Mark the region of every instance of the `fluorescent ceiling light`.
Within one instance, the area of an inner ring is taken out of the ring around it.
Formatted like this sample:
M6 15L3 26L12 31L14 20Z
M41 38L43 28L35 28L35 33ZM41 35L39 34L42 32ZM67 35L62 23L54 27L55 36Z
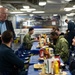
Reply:
M27 11L32 12L30 11L35 11L37 9L19 9L22 11Z
M69 8L64 8L65 11L70 11L74 8L71 7Z
M64 8L65 11L70 11L75 9L74 5L73 7Z
M21 15L28 15L26 14L18 14Z
M72 9L74 10L75 8L73 7Z
M45 11L33 11L35 12L31 12L34 13L45 13Z
M68 2L71 1L73 0L71 0L64 0Z
M53 0L49 1L51 0L47 0L47 4L48 3L52 4L50 3L57 4L59 2L56 1L51 1Z
M25 12L10 12L10 14L20 14Z
M27 12L32 12L32 10L27 10Z
M0 5L0 8L4 6Z
M57 16L59 14L53 14L53 16Z
M30 14L30 16L34 16L34 14Z
M75 8L75 5L73 5L73 8Z
M70 13L70 15L75 15L75 13Z
M75 14L75 13L72 13L68 14L65 15L69 16L74 16Z
M39 5L42 6L46 5L46 2L39 2Z
M70 14L66 14L66 16L70 16Z
M24 9L29 9L31 7L27 6L23 6Z

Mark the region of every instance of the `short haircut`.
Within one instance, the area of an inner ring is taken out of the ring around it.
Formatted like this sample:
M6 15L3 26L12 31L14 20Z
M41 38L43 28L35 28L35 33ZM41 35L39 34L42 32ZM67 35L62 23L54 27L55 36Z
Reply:
M2 37L1 37L3 42L5 43L9 43L11 39L12 37L13 39L13 35L11 31L7 30L8 31L3 32Z
M51 29L55 30L57 28L54 27Z
M57 31L59 31L59 28L56 28Z
M62 31L60 35L64 35L64 33Z
M32 27L30 27L29 30L29 32L35 29Z
M67 22L69 20L67 19L64 21Z
M53 36L57 35L58 37L58 33L56 32L51 32L50 34Z

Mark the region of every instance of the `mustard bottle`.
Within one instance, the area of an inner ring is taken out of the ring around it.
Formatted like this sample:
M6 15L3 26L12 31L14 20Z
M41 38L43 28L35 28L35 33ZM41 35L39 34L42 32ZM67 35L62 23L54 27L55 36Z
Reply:
M59 74L59 66L58 61L54 61L54 72L55 74Z

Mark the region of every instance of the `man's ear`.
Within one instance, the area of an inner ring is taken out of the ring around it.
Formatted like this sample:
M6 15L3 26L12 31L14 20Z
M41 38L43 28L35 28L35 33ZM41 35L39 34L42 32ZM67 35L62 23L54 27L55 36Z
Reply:
M13 42L13 38L11 38L11 42Z
M2 37L0 37L1 39L2 41Z
M2 38L1 36L1 40L3 44Z

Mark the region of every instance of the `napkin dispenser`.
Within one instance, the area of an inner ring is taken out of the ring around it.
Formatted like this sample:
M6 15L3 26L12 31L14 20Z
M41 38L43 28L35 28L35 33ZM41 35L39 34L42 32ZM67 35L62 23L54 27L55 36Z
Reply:
M49 74L53 74L52 62L53 62L52 58L50 59L48 59L44 60L45 66L45 73Z

